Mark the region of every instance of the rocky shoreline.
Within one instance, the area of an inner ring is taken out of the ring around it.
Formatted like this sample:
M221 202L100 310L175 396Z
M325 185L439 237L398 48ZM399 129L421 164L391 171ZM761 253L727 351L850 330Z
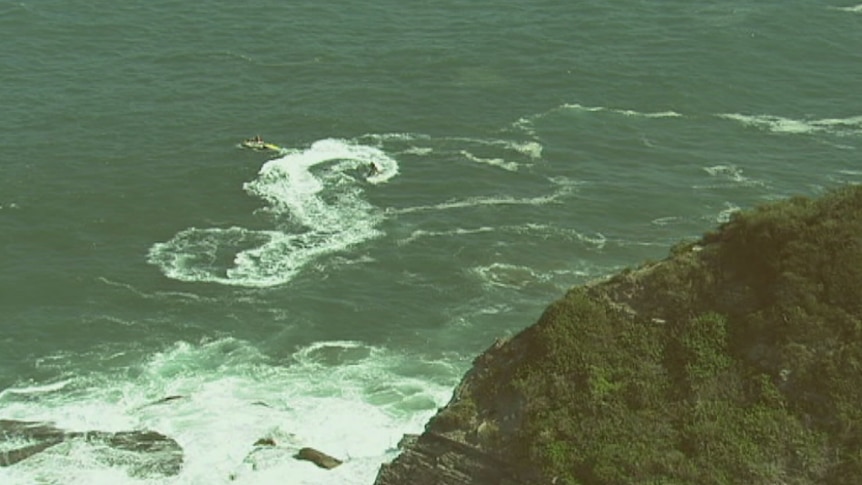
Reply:
M381 467L374 485L472 485L646 483L735 483L852 484L862 475L862 373L857 372L862 355L862 189L857 186L840 189L819 199L795 198L736 214L730 221L696 241L679 243L667 258L574 289L547 308L539 321L507 341L498 341L478 357L453 394L451 401L432 418L421 435L404 437L399 457Z

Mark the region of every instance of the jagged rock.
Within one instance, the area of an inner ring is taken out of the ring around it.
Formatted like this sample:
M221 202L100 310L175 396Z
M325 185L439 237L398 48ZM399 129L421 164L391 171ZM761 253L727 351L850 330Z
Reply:
M299 450L294 456L294 458L311 462L322 468L331 469L336 467L343 463L342 461L324 453L313 448L306 447Z
M442 434L427 431L410 444L395 461L381 466L375 484L382 485L473 485L477 484L490 485L515 485L521 483L500 459L480 448L455 438L448 437Z
M419 434L405 434L399 442L397 448L402 450L414 446L419 438Z
M149 404L151 405L160 404L186 398L188 396L178 395L172 395L168 396L153 402Z
M188 396L180 395L170 395L163 398L153 401L144 404L137 407L138 410L146 408L153 406L156 406L188 398Z
M6 451L0 452L0 466L10 466L62 442L62 438L53 439L53 438L31 445L27 445Z
M10 466L61 443L72 440L81 440L93 444L102 445L106 448L97 452L101 460L113 465L124 466L130 475L137 476L163 475L167 476L179 474L183 461L182 449L176 441L157 432L144 430L139 431L109 432L96 431L80 432L71 432L60 429L48 423L10 420L0 420L0 460L0 466ZM26 443L21 446L16 446L21 442Z
M103 455L103 460L114 465L124 466L132 476L144 477L156 475L173 476L180 472L183 462L183 454L182 449L176 441L157 432L145 430L141 431L129 431L110 433L90 432L86 438L89 443L105 443L112 451Z

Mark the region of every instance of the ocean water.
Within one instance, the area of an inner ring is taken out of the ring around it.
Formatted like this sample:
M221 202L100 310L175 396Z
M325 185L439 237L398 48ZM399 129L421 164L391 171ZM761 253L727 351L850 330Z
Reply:
M0 471L0 484L371 484L379 464L393 458L402 433L416 433L450 394L474 357L498 338L524 329L570 287L667 254L673 242L702 235L741 208L794 195L813 195L862 178L862 5L837 0L725 1L660 0L356 2L205 1L0 0L0 419L47 421L69 431L150 429L172 437L184 448L184 467L178 476L135 474L107 451L85 442L66 442ZM346 461L331 472L290 458L303 445L317 448ZM238 142L256 134L284 148L279 153L242 150ZM264 456L252 444L266 436L279 445ZM184 398L152 405L167 395ZM3 441L0 453L18 445Z

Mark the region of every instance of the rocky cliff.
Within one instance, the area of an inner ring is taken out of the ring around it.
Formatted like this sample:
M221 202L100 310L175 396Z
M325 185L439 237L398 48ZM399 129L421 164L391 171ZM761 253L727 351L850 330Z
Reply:
M477 358L450 400L428 424L422 435L405 437L400 456L380 469L375 485L682 483L734 483L771 484L858 483L862 471L862 188L846 187L815 200L798 198L736 214L731 221L696 241L676 245L667 259L622 272L604 281L578 287L548 307L538 322L507 341L498 341Z

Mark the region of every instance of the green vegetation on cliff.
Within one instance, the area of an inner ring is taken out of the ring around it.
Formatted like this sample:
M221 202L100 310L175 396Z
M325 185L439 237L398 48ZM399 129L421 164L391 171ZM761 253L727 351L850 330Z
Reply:
M514 456L537 482L574 484L639 483L647 484L810 483L857 484L862 477L862 187L847 187L815 200L800 197L736 214L728 223L694 243L677 246L668 260L623 273L604 283L574 289L547 309L538 323L517 336L520 357L506 368L477 377L473 398L478 409L499 409L501 396L520 402L514 436L496 450L500 455Z

